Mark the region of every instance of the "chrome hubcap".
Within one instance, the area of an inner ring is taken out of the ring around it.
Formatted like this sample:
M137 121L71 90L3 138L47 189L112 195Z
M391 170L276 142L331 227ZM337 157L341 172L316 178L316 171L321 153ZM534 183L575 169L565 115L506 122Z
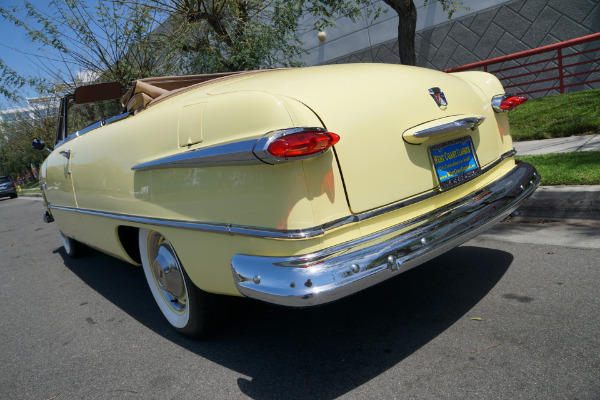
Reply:
M157 287L159 288L166 303L176 311L180 312L185 310L187 302L187 294L181 266L169 241L158 233L154 232L150 236L148 244L148 252L152 271Z
M180 298L185 294L185 290L181 272L177 260L171 252L169 248L163 244L158 248L158 253L152 263L154 274L161 289L168 292L176 298Z

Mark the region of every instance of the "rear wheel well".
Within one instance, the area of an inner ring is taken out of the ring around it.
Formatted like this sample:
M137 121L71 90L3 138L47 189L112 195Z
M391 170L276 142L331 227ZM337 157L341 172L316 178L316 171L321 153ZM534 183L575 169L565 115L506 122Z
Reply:
M141 260L138 236L139 238L139 228L127 226L118 226L118 236L121 244L124 249L129 257L137 263L141 264Z

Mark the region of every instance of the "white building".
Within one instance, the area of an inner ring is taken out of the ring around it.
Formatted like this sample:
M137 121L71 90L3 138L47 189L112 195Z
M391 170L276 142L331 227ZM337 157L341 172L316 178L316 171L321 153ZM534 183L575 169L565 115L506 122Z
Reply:
M49 97L40 97L36 98L26 98L26 105L18 107L9 108L0 110L0 123L3 124L14 122L20 120L35 119L47 116L47 115L56 113L58 105L58 99Z

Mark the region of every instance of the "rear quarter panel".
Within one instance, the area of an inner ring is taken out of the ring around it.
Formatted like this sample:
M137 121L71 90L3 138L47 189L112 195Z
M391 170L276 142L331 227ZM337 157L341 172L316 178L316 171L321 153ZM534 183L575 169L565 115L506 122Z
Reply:
M120 225L149 228L146 224L129 223L92 214L98 212L182 221L202 222L288 230L308 228L349 214L343 185L334 154L330 151L314 159L272 166L265 164L178 168L133 171L131 167L145 162L209 146L261 135L272 130L300 126L320 126L321 122L308 108L294 100L254 91L212 96L192 92L155 105L135 115L83 134L71 143L72 176L77 209L93 213L65 213L81 219L80 229L68 229L75 239L126 261L134 262L123 248L117 234ZM261 251L279 255L315 251L322 247L323 238L300 241L265 240L225 234L155 226L149 227L164 234L173 244L192 280L202 289L218 293L239 294L233 285L230 267L231 256L240 251ZM201 110L201 115L190 113L190 109ZM198 142L187 146L189 137Z

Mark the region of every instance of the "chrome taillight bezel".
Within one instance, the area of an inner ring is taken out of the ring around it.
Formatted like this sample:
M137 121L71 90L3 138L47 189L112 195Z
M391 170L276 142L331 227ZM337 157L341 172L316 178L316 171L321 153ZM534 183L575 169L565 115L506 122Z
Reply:
M268 150L270 144L277 139L286 136L298 133L315 132L327 133L326 129L319 127L303 127L299 128L291 128L272 131L264 135L258 140L253 149L253 152L256 157L262 161L269 164L277 164L296 161L304 160L316 157L328 151L329 147L321 151L304 156L300 156L281 158L271 154Z
M497 95L492 97L491 104L494 111L498 113L506 113L513 110L515 107L511 109L507 110L502 109L501 106L502 102L506 99L513 97L517 97L517 95L513 94L500 94L502 95ZM523 96L518 96L521 97L525 97Z

